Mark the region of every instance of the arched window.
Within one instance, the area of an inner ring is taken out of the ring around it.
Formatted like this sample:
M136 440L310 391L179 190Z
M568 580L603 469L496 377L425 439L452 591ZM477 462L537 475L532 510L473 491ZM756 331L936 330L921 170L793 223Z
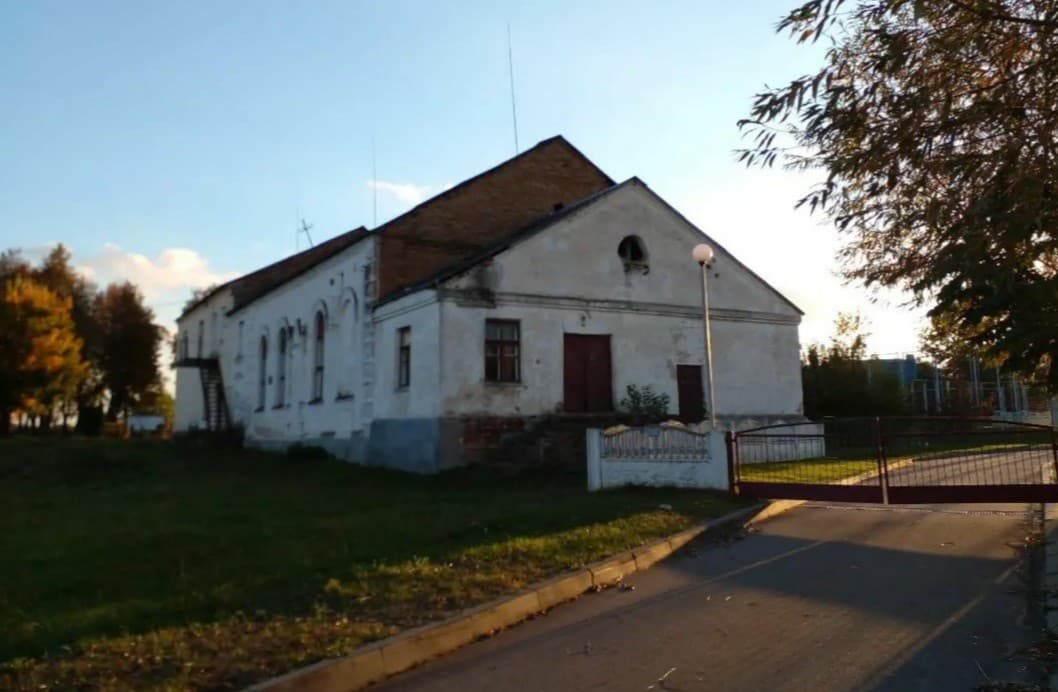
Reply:
M322 310L316 312L314 323L314 359L313 382L312 399L317 402L323 399L325 337L326 320Z
M278 338L276 396L275 394L276 406L282 406L285 402L287 358L287 329L280 326Z
M204 336L204 320L198 320L197 349L196 358L203 358Z
M633 268L638 268L645 269L648 265L645 247L641 239L635 236L625 236L618 245L618 253L624 265L626 271Z
M189 342L188 335L185 330L181 337L180 347L179 352L179 359L185 359L189 357Z
M258 406L258 409L264 409L266 401L267 375L267 365L268 345L266 336L262 336L260 341L259 360Z

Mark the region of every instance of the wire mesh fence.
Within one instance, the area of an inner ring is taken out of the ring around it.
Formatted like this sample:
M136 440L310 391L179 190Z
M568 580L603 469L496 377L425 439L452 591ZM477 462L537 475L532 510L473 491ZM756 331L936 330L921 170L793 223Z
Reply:
M921 417L877 419L832 419L795 426L773 426L736 433L732 446L736 486L742 491L760 496L841 499L882 502L887 494L890 502L1058 500L1058 450L1051 427L988 419Z

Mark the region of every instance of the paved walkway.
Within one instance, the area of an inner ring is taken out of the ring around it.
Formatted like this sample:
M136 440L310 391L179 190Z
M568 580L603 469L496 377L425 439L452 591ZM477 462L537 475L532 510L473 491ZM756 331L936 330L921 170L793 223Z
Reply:
M1017 574L1017 545L1027 533L1027 507L1014 505L931 508L829 507L809 504L760 525L760 530L732 543L699 543L628 582L635 590L607 589L386 682L378 690L505 690L725 690L738 691L821 690L966 691L991 680L1034 681L1022 663L1009 661L1008 654L1032 640L1034 633L1023 586Z

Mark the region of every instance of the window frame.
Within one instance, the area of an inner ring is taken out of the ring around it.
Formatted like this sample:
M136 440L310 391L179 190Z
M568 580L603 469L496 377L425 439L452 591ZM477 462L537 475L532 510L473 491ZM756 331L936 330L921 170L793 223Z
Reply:
M277 352L275 402L275 408L280 408L284 406L286 402L285 396L286 390L287 368L287 356L289 348L289 341L286 327L280 327L277 343Z
M484 382L492 384L521 384L523 380L521 365L521 331L520 320L487 318L485 322L484 357ZM490 330L492 326L499 327L513 327L515 331L514 338L496 338L490 336ZM495 359L494 376L490 376L490 359ZM506 349L513 346L514 355L503 353ZM504 362L513 364L508 367L505 374ZM490 348L495 348L495 354L490 356Z
M396 334L397 354L396 381L396 388L399 390L410 388L411 339L411 326L398 327Z
M317 403L323 400L324 388L326 316L321 308L315 312L313 324L313 366L312 397L310 403Z
M621 239L618 245L618 255L626 271L633 269L641 269L646 270L649 266L649 254L647 250L645 242L639 236L633 235L627 235ZM627 255L622 249L628 248ZM635 253L639 255L639 258L634 257Z
M267 335L262 335L259 342L258 385L258 404L257 411L263 411L266 405L267 389L267 367L268 339Z

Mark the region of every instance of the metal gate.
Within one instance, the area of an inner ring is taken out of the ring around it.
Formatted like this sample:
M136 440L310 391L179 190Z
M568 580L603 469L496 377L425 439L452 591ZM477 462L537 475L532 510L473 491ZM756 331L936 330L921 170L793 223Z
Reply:
M916 418L828 419L820 422L766 426L728 434L728 450L734 490L739 494L762 498L896 504L1058 501L1058 447L1052 427L984 419L930 417Z

